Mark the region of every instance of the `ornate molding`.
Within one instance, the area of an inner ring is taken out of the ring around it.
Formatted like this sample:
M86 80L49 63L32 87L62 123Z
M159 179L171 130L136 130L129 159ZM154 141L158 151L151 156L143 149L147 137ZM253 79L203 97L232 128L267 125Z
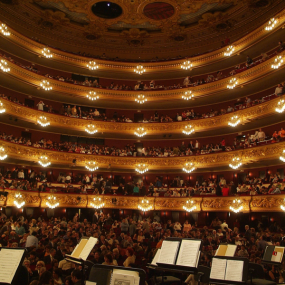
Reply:
M175 133L181 133L185 126L189 124L189 121L166 123L127 123L107 122L96 120L91 120L69 117L46 112L42 112L32 108L27 107L2 99L2 103L4 104L6 111L9 115L14 115L19 117L25 121L36 123L38 117L44 114L51 123L51 127L53 126L80 131L84 130L85 126L91 122L96 125L96 128L101 132L117 133L134 134L138 127L143 126L149 135L168 132ZM228 122L233 115L238 115L241 119L241 123L244 124L254 119L275 114L275 108L280 98L275 98L273 100L234 112L223 115L202 119L192 120L191 125L195 128L195 132L202 132L210 129L228 127Z
M261 26L240 39L233 43L235 46L235 55L245 50L259 40L269 35L269 33L264 30L266 24L262 24ZM9 27L12 32L9 39L17 44L22 46L33 53L40 54L43 44L34 41L22 35ZM223 54L226 48L223 48L201 55L193 57L191 59L194 68L196 68L224 59L224 55ZM52 48L51 49L54 54L54 58L52 60L62 61L75 66L85 67L87 58ZM100 38L102 35L102 30L106 30L107 26L102 19L96 17L95 19L91 19L90 24L83 27L83 34L94 34L95 38ZM135 64L131 64L127 62L120 62L100 59L96 60L104 69L118 69L126 71L132 71ZM176 60L172 61L147 63L146 66L148 70L165 70L177 68L181 65L181 60ZM170 18L164 21L157 23L148 18L147 19L150 23L156 25L164 31L164 27L168 27L165 30L168 34L170 29L174 29L177 33L177 12L173 16L175 19ZM181 14L191 13L200 9L202 2L194 3L185 3L180 1L176 6L176 10L181 11ZM69 9L80 9L83 7L96 2L96 0L86 4L86 3L78 5L78 1L64 1ZM62 15L53 15L49 11L47 12L49 18L57 24L61 21L65 22L68 20ZM275 15L280 20L279 21L275 30L283 26L285 21L285 10L283 10ZM128 18L127 21L131 23L132 19L128 15L134 15L133 6L126 5L130 8L123 14ZM203 15L207 23L212 20L213 15L210 18ZM138 11L142 10L144 6L138 0L139 6ZM235 1L221 0L220 3L237 2ZM121 0L119 3L124 6L125 1ZM187 28L184 34L189 34L189 30ZM215 16L215 20L220 19L219 17ZM96 30L92 29L95 23ZM118 22L118 18L112 21ZM149 51L143 50L142 53ZM174 47L171 51L175 51ZM90 9L87 9L90 14ZM100 30L97 29L99 25Z
M283 195L259 195L257 196L239 196L239 198L243 203L243 210L240 212L270 212L282 212L280 206L284 199ZM196 208L194 212L208 212L212 211L217 212L230 212L229 208L236 196L220 197L194 196L193 199L196 204ZM95 196L94 195L76 194L53 193L56 197L59 203L59 207L88 208L93 208L90 204ZM138 209L138 205L142 197L134 196L101 195L103 198L105 204L104 208L111 209L127 209L136 210ZM188 198L159 197L148 197L148 198L153 206L153 210L166 211L184 211L183 208ZM24 207L39 207L46 208L46 201L50 193L25 191L21 191L26 203ZM15 190L6 189L5 192L8 192L7 199L2 194L0 197L0 206L14 206L14 196L17 191Z
M201 207L203 211L230 211L230 206L232 205L233 201L236 197L232 196L233 197L225 197L221 198L215 197L207 198L203 198L203 200L201 204ZM250 205L251 196L241 196L238 198L242 201L242 205L243 207L242 212L249 212L250 210L249 203Z
M249 163L253 161L264 160L276 158L277 160L285 147L285 142L281 142L277 143L228 152L222 152L215 154L210 154L195 156L161 157L132 157L110 156L106 156L82 154L54 151L26 146L20 145L2 140L0 143L5 149L6 153L11 157L18 159L29 161L38 162L38 158L43 155L47 155L52 164L71 164L75 158L77 162L77 166L84 166L86 161L94 160L98 163L99 167L108 167L110 163L114 168L127 169L134 169L135 165L143 163L143 164L147 164L150 170L155 169L182 169L186 162L192 161L197 168L227 166L235 156L241 157L244 163Z
M67 94L73 97L78 97L86 99L87 94L90 90L94 90L101 97L99 98L120 100L134 101L139 91L128 91L104 89L89 87L67 83L52 79L48 79L54 91ZM237 88L244 86L273 72L278 72L276 70L272 70L271 66L274 59L272 58L256 66L242 72L236 76L239 82ZM39 88L41 81L47 77L37 74L21 67L9 61L10 72L7 75L13 76L29 84ZM196 98L213 95L215 92L226 90L230 79L230 77L217 81L193 87L191 89ZM188 88L181 88L182 89L148 91L150 90L143 91L143 94L147 97L148 101L167 100L181 99L181 97ZM284 63L278 70L282 69L285 67ZM285 54L284 50L281 54L281 56Z
M25 201L25 207L39 207L41 204L41 200L40 196L38 192L25 191L21 191L22 196ZM14 206L15 194L20 191L14 190L4 190L8 192L6 206Z

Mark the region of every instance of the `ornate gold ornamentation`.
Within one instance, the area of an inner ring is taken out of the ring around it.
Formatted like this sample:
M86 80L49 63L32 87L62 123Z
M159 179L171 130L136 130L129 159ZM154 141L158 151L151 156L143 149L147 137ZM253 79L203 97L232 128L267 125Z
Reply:
M269 10L265 15L264 11L260 17L254 21L261 25L260 27L244 36L240 35L244 32L244 29L235 30L236 37L241 39L234 43L236 47L236 51L240 52L244 50L253 43L265 36L264 29L264 18L269 18L273 16ZM75 42L75 38L80 34L80 46L82 51L85 47L88 51L90 44L85 30L88 25L81 26L83 27L75 26L78 32L72 33L70 29L66 29L66 34L60 28L58 34L54 33L46 36L51 39L62 41L66 44L71 43L79 47ZM13 10L9 9L11 5L5 5L1 14L7 17L12 18L12 22L19 21L23 25L23 19L30 23L26 28L34 33L40 34L43 28L50 27L44 23L48 23L52 26L57 25L57 21L66 21L60 17L57 19L43 22L40 27L32 24L31 17L27 20L19 17L19 12L23 14L22 8L29 8L22 6ZM116 19L108 24L108 26L119 20L124 19L125 23L128 22L133 23L132 15L142 14L143 8L147 1L143 2L136 0L132 2L125 0L117 0L118 4L124 7L123 19ZM196 48L202 47L207 44L208 37L205 36L205 30L201 31L201 27L199 25L193 28L190 24L190 27L186 27L185 33L178 35L178 39L183 41L185 34L188 38L197 39L191 47ZM103 52L116 53L118 56L118 49L115 49L112 41L114 37L114 33L110 33L104 30L105 37L102 37L99 28L93 35L89 34L92 39L100 38L101 44L95 47L98 53ZM187 2L180 0L176 2L170 1L175 8L179 17L184 14L192 13L199 10L204 1ZM79 13L83 13L87 11L91 13L90 5L94 4L97 1L82 1L56 0L52 2L63 2L70 11L75 11ZM208 62L214 62L222 59L222 53L220 49L212 52L198 56L193 57L193 61L203 65ZM14 31L11 33L11 40L21 42L27 49L32 49L33 53L38 51L35 48L38 44ZM62 60L67 61L71 64L76 65L83 61L83 57L64 52L58 52ZM184 44L178 45L173 41L168 41L172 44L168 49L169 54L177 55L178 48L185 52L186 48L189 48L189 40L187 39ZM155 69L157 65L166 68L173 69L179 61L171 61L173 62L155 63L150 63L150 69ZM105 64L110 68L122 68L126 69L126 66L130 66L129 63L120 63L114 62L113 66L107 61L101 60L100 64ZM244 1L236 1L220 0L219 3L232 3L237 6L231 8L231 15L236 14L232 12L240 9L239 3L244 4ZM153 49L147 49L143 48L134 50L134 54L149 56L150 52L153 54ZM275 15L280 21L276 27L284 25L284 10ZM162 39L157 39L157 33L151 36L151 43L157 42L159 47L161 47ZM176 26L179 21L176 15L171 20L171 26ZM227 27L230 27L235 19L228 19L225 23ZM146 22L146 18L141 16L135 23L142 23ZM168 29L162 29L161 37L165 38L164 32L169 36ZM97 21L98 17L92 15L88 18L92 21ZM129 49L120 49L122 54L129 54ZM116 36L116 43L121 44L123 39ZM259 0L248 0L251 6L255 4ZM161 26L159 21L153 21L151 25ZM207 4L216 3L218 1L207 0ZM20 4L31 2L31 0L23 0ZM157 48L158 54L165 50ZM206 32L213 33L212 27ZM61 27L72 26L69 23ZM220 37L217 39L219 32L217 34L216 40L220 41ZM204 38L198 42L200 36ZM252 27L248 23L247 27ZM48 0L42 0L48 2Z
M146 31L142 31L136 28L131 28L133 29L125 30L121 32L122 36L126 38L128 44L134 46L139 46L144 44L144 39L148 37L149 37L149 33Z
M201 119L193 121L192 125L196 132L200 132L215 128L219 128L226 127L228 122L233 115L238 115L243 123L256 119L262 116L274 114L279 97L270 101L237 111L232 114L227 114L210 118ZM42 112L2 99L2 101L5 105L7 114L20 117L22 120L34 123ZM142 125L138 123L128 123L130 124L112 122L94 121L99 132L104 131L102 132L118 133L123 132L127 134L133 134ZM84 119L60 116L55 114L49 113L49 120L52 126L63 127L67 127L72 130L81 131L84 129L88 121ZM143 124L145 132L149 134L155 134L168 132L177 133L181 133L188 124L187 120L186 122L160 123Z

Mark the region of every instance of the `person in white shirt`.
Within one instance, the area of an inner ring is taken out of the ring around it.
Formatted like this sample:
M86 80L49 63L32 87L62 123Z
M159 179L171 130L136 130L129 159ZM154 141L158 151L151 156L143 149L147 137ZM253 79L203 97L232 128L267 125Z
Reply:
M42 102L44 101L41 101L37 104L38 110L43 111L44 105L46 105Z
M224 221L221 225L222 232L223 231L225 231L225 228L228 228L228 223L227 225L226 220L224 220Z
M282 94L282 89L283 91L281 84L278 84L278 85L275 90L275 95L278 96Z
M265 133L263 132L261 128L260 127L258 134L258 140L260 141L264 141L265 139Z
M71 176L68 174L65 179L66 184L67 183L70 183L71 181Z
M95 116L100 116L100 114L98 110L96 109L95 108L94 115Z
M24 179L25 177L23 169L22 171L21 169L18 173L18 178L20 179Z
M178 221L176 222L175 222L174 226L174 230L177 231L181 231L182 226L181 225Z

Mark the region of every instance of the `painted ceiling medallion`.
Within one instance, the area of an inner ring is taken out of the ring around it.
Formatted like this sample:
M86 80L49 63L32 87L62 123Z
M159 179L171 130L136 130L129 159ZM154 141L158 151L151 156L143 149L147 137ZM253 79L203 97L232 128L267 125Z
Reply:
M173 6L168 3L162 2L155 2L153 3L147 4L144 8L143 12L145 16L151 19L156 20L164 20L169 18L172 16L173 16L175 11Z

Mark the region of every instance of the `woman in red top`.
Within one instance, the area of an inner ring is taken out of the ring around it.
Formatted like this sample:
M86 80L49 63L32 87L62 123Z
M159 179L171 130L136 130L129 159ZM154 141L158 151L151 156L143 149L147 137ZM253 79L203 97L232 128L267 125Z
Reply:
M225 184L222 190L222 195L224 196L228 196L229 194L229 187L226 185Z

